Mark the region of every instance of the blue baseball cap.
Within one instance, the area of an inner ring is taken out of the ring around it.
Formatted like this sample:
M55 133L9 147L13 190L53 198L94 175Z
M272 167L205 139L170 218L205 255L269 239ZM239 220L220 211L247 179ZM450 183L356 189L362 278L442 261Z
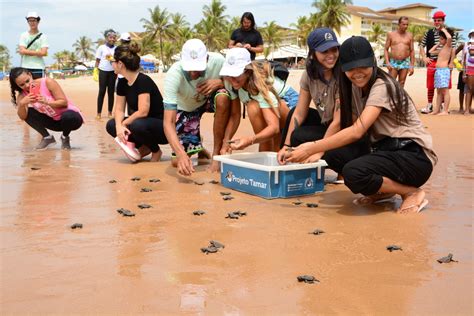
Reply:
M323 27L324 28L317 28L311 32L307 39L307 43L309 48L319 52L324 52L331 48L335 47L339 47L340 45L337 40L335 33L331 29Z

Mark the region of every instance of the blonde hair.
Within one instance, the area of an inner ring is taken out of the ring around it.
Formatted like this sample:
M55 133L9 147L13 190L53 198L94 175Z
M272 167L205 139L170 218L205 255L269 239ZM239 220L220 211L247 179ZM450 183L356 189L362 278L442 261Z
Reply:
M264 99L271 107L274 111L278 118L280 118L279 107L280 98L278 94L275 90L273 86L274 81L274 77L273 70L269 62L252 61L249 65L246 66L246 73L248 74L247 91L252 95L257 95L260 93L262 93ZM270 93L274 94L278 102L277 107L273 107L273 101L271 98Z

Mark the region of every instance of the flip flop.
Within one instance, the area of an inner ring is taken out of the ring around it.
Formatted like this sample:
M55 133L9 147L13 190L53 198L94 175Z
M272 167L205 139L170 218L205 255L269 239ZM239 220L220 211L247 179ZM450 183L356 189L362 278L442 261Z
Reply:
M418 205L411 205L398 210L398 213L400 213L405 210L415 207L417 207L417 211L414 213L418 213L421 212L429 203L430 202L426 199L425 199Z

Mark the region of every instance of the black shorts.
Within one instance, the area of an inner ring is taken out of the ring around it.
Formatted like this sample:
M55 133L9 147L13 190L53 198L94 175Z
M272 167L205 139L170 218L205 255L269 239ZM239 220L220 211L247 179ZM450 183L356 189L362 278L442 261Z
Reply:
M463 92L465 84L462 79L463 79L463 76L464 72L459 72L457 87L458 90L462 90Z

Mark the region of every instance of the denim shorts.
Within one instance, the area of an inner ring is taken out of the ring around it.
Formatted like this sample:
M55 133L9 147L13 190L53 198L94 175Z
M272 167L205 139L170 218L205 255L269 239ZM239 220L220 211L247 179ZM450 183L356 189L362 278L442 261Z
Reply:
M287 105L289 108L290 109L294 109L292 108L296 107L299 97L299 96L298 92L291 87L289 87L289 88L285 94L285 95L281 97L287 104Z

